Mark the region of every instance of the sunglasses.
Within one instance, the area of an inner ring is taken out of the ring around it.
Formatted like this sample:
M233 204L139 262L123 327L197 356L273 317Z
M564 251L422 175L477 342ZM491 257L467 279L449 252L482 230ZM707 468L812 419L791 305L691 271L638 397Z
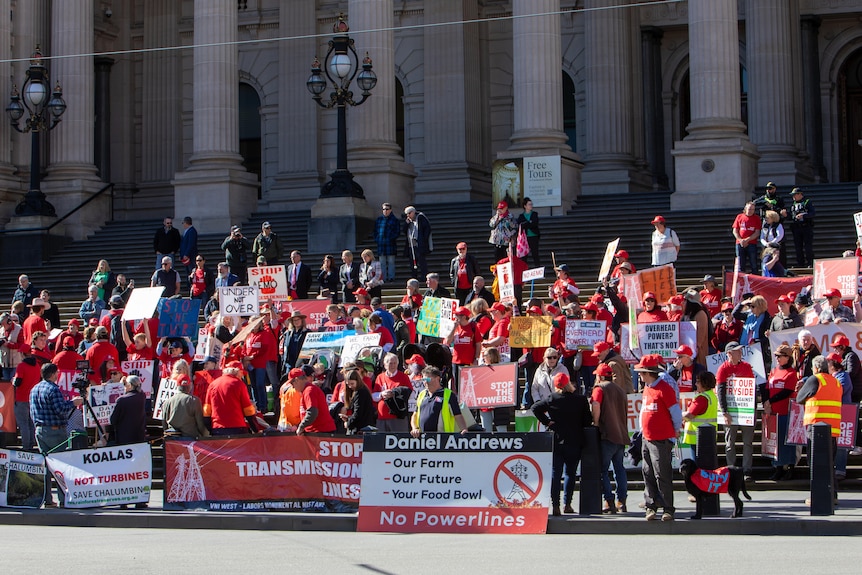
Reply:
M547 359L559 359L559 356L557 355L553 355L551 356L547 356L546 360Z

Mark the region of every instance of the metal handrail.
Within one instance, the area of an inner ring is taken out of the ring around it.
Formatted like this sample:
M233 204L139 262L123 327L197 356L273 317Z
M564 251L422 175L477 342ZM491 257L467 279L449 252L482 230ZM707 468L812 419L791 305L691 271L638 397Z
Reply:
M57 219L56 221L45 227L31 228L24 228L9 230L0 230L0 234L28 232L48 232L56 226L60 224L81 209L110 189L111 191L111 210L113 218L114 189L115 183L108 183L95 193L63 216Z

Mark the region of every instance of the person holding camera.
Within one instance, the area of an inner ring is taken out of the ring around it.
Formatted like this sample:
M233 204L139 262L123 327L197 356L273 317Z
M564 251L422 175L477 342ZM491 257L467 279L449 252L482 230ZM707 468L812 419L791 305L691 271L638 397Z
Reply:
M69 419L74 410L83 404L83 398L79 396L70 400L66 400L56 383L58 378L58 367L52 363L46 363L41 368L40 373L42 380L34 386L30 393L29 399L30 405L30 414L35 426L35 438L40 452L44 455L54 451L64 451L69 449L69 434L67 430ZM46 489L46 498L45 507L56 507L51 495L50 489ZM65 495L58 485L57 493L61 507L65 505ZM46 486L50 485L50 477L46 467Z
M235 225L231 227L230 234L221 244L221 249L225 250L225 254L226 262L231 271L239 278L239 283L245 285L247 282L247 254L251 247L250 242L242 234L239 226Z

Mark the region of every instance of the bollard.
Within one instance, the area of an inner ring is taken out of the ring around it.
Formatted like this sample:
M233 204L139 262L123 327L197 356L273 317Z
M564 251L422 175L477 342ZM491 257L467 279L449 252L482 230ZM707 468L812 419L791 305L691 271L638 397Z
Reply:
M601 455L599 437L599 429L595 427L585 427L584 432L584 443L581 449L581 473L579 495L579 515L601 514L602 504Z
M821 422L809 426L809 449L808 454L810 473L810 516L829 516L834 514L834 498L833 443L830 424Z
M718 468L717 445L717 430L716 426L709 424L701 424L697 429L696 464L698 468L712 470ZM704 516L720 516L720 499L718 494L707 494L705 498L702 511Z

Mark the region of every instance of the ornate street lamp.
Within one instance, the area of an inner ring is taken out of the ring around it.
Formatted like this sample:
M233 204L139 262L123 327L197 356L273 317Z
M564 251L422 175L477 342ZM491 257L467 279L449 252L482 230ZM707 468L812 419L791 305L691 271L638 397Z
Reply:
M367 52L360 65L359 58L354 48L354 42L347 34L349 27L341 14L332 29L337 35L328 43L329 49L324 60L324 68L316 57L313 62L307 87L316 103L324 109L337 108L337 166L330 179L322 188L320 197L353 197L364 198L364 193L360 185L355 182L347 166L346 106L360 106L370 95L377 82L377 78L372 69L372 61ZM355 77L358 88L362 91L362 98L356 101L350 86ZM322 95L329 84L333 88L328 101L323 101Z
M21 133L31 132L31 145L30 180L29 190L15 209L15 214L19 216L45 216L56 217L55 209L46 199L40 188L40 132L48 132L57 125L66 109L66 104L62 97L62 91L58 81L49 100L50 83L46 68L42 61L42 54L38 45L31 59L31 64L26 73L26 78L22 87L23 99L16 86L13 86L9 104L5 107L14 129ZM23 130L19 125L19 120L24 116L25 110L28 114Z

